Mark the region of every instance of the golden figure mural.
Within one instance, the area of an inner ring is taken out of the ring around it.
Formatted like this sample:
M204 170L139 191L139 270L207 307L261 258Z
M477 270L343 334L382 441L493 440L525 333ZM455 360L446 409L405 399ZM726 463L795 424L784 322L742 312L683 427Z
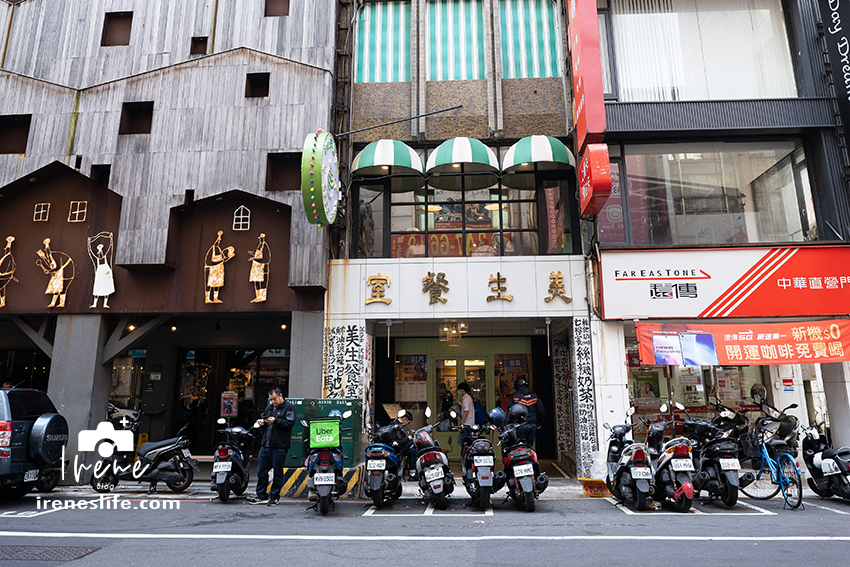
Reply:
M93 302L89 308L96 308L98 297L103 297L103 308L109 308L108 299L111 294L115 292L113 273L112 269L113 249L113 234L110 232L101 232L93 237L87 238L88 249L89 255L94 267L95 275L93 290ZM104 243L108 246L104 250ZM92 247L96 243L96 247Z
M9 282L13 280L19 282L14 276L16 268L16 263L11 252L11 246L15 239L13 235L6 238L6 244L3 255L0 258L0 307L5 306L5 289Z
M224 231L218 231L216 240L206 254L205 261L205 303L223 303L219 298L219 293L220 289L224 284L224 263L235 257L235 251L233 247L221 248L221 238Z
M68 289L75 276L75 264L70 256L60 251L51 251L50 246L50 237L43 241L44 249L35 251L40 258L35 262L50 277L45 294L54 296L48 307L64 307Z
M267 294L269 279L269 272L271 256L270 249L265 240L265 234L261 233L258 238L258 244L256 250L247 252L250 256L251 266L249 281L254 284L255 298L249 302L253 303L265 302L267 299Z

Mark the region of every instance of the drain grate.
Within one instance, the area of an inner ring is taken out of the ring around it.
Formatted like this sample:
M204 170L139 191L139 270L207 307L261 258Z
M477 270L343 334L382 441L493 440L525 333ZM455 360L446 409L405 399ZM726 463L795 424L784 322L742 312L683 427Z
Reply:
M83 557L100 549L99 547L75 547L53 546L0 546L0 560L37 561L72 561Z

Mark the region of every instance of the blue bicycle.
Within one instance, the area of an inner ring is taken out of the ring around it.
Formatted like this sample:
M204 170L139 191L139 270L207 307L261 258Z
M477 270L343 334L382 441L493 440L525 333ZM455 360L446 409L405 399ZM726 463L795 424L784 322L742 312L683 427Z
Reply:
M751 472L755 478L754 482L740 488L741 492L753 499L764 500L772 498L781 491L787 505L794 509L798 508L802 502L802 488L801 473L792 453L793 449L787 442L782 434L789 426L796 427L797 418L775 410L768 417L757 419L755 432L741 437L744 457L740 474ZM795 408L795 404L785 409Z

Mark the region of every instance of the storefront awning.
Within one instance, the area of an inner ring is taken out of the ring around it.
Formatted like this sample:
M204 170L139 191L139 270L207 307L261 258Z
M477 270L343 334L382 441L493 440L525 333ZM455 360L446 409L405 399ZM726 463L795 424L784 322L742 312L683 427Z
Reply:
M498 178L498 161L494 152L479 140L463 137L458 137L443 142L429 157L426 168L426 173L429 177L429 185L439 189L461 191L488 188L495 184Z
M391 191L397 193L418 190L424 186L423 167L418 154L403 142L389 139L382 139L367 145L355 158L352 165L352 175L363 179L391 176Z
M538 135L534 135L523 138L509 148L505 156L502 171L502 183L509 187L518 188L534 186L534 172L550 172L554 174L551 178L544 180L544 186L551 186L556 184L559 179L565 179L570 176L576 167L576 162L575 158L566 146L560 141L553 137Z

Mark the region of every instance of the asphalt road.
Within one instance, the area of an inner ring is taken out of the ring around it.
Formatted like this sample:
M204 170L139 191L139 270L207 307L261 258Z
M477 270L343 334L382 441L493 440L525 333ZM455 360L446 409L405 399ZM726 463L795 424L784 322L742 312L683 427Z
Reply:
M698 504L687 514L663 508L639 513L606 499L581 497L581 492L566 486L543 495L534 514L523 512L500 499L486 512L467 508L468 499L456 494L446 511L436 511L415 497L405 497L378 511L365 501L342 501L324 518L301 500L285 500L278 507L252 506L240 498L224 504L210 499L213 493L195 492L180 496L167 493L149 497L141 490L125 489L116 498L102 501L90 491L78 490L28 496L16 502L0 504L0 565L56 565L72 560L74 566L321 565L328 564L413 567L419 565L505 566L524 565L636 565L705 566L799 564L840 565L850 547L850 503L806 497L803 510L784 510L781 497L766 502L743 499L731 510L718 503Z

